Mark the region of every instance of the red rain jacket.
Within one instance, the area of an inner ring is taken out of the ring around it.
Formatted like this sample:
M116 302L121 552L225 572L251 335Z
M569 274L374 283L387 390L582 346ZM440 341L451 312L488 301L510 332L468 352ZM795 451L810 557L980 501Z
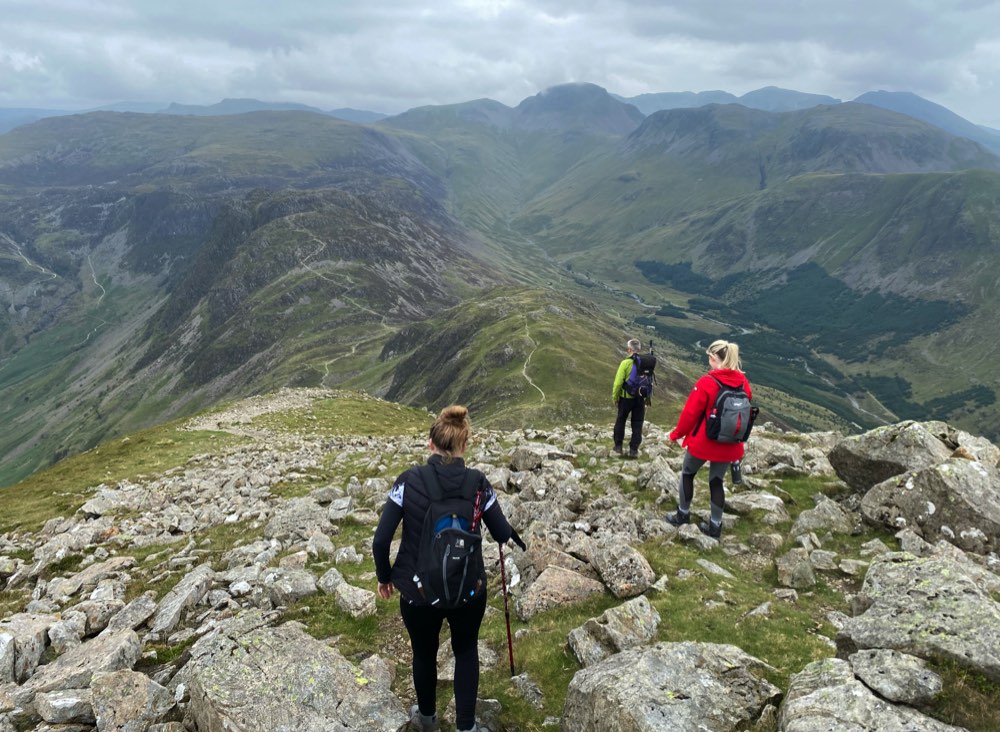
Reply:
M669 436L671 440L684 438L682 444L694 458L711 462L731 462L742 459L744 455L744 443L722 443L709 439L705 434L707 417L714 406L720 387L712 377L729 386L735 387L741 385L748 396L752 398L750 383L743 372L733 369L717 369L701 377L696 383L685 403L674 429Z

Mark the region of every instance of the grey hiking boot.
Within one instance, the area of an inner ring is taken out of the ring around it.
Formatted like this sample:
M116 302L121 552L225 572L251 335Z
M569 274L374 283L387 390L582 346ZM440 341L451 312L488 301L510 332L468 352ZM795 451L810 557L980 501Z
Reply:
M638 450L636 449L630 449L628 455L629 459L637 459L639 455Z
M690 523L690 512L682 512L679 508L675 513L666 515L666 521L674 526L679 526Z
M617 444L613 446L613 451L615 454L622 455L623 449L622 445L618 444Z
M438 732L440 729L436 714L429 716L421 715L418 704L411 707L410 721L408 729L418 732Z
M710 521L701 521L698 526L699 530L704 534L712 538L719 539L721 538L721 531L722 527L721 524L715 524Z

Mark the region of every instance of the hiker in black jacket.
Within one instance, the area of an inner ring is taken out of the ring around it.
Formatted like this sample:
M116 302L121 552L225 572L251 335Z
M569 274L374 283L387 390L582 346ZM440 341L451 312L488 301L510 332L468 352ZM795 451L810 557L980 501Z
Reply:
M477 731L475 715L479 676L478 636L486 605L486 578L484 572L479 590L466 604L454 609L432 607L414 580L424 519L431 501L419 465L402 473L392 486L381 515L372 545L380 597L388 600L395 588L399 590L401 615L410 638L413 655L413 680L418 703L411 708L410 728L426 731L439 730L436 713L437 656L440 630L445 619L449 622L455 660L454 689L456 708L456 727L459 732ZM464 406L453 405L442 410L430 429L428 447L432 453L427 463L435 472L438 482L445 493L461 490L468 471L462 457L467 446L471 429L468 411ZM471 471L477 474L482 493L479 500L482 517L493 539L503 544L512 539L524 547L504 515L492 486L479 471ZM390 547L396 530L401 520L403 525L400 546L394 563L390 564Z

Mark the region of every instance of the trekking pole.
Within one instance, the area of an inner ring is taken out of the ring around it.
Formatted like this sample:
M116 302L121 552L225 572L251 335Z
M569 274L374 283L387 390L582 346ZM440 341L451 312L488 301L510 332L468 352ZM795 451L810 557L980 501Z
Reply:
M503 549L503 543L499 543L500 565L504 602L504 609L506 624L507 640L509 661L510 673L511 677L515 676L515 671L510 623L510 617L508 601L508 595L505 571L505 565Z

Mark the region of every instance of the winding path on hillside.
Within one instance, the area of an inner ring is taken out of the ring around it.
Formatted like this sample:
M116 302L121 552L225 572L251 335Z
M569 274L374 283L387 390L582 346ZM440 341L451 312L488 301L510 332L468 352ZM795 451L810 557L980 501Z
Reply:
M38 270L42 275L47 275L47 279L56 279L60 276L52 271L30 260L23 252L21 248L9 235L0 233L3 239L14 251L16 255L23 259L27 266Z
M101 290L101 294L96 304L100 305L107 293L105 288L100 283L97 278L95 269L90 256L88 253L87 261L90 268L92 279L96 287L97 287Z
M317 249L304 258L299 258L300 265L320 279L345 288L339 295L347 302L360 311L369 313L379 318L381 323L385 326L386 316L348 297L348 293L354 288L348 277L335 278L322 273L310 265L310 261L326 248L326 243L310 233L301 229L296 229L297 232L307 235L318 245ZM346 280L349 286L345 286L344 280Z
M531 336L528 326L527 319L525 317L525 333L526 337L533 347L525 361L522 368L522 374L528 383L540 393L542 402L544 402L546 398L544 391L534 383L527 373L527 370L532 356L537 349L537 344Z
M335 285L345 288L338 296L359 311L368 313L378 317L382 332L355 341L351 346L350 351L341 354L323 362L323 374L320 380L321 387L327 387L326 380L330 375L330 365L342 359L352 357L356 354L359 346L367 344L380 338L385 330L391 330L386 321L386 315L370 308L349 297L348 294L354 286L346 276L332 277L317 270L309 262L324 250L326 244L312 233L302 229L296 229L297 232L307 236L317 245L316 249L304 257L299 256L299 264L318 278Z

